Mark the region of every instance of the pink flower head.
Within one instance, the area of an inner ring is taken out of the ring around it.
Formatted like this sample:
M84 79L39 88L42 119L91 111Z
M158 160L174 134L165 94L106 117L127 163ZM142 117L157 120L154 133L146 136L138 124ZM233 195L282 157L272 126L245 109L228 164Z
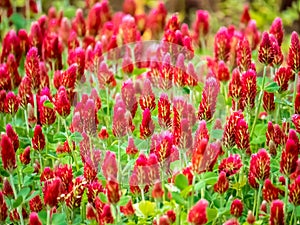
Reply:
M22 78L21 77L18 71L18 65L16 61L15 56L13 54L9 54L6 62L7 68L11 81L12 85L12 89L13 89L19 86L20 83Z
M68 55L68 65L71 65L75 63L77 64L77 80L81 81L82 77L84 76L85 62L85 50L83 48L79 47L78 47L73 50L70 51Z
M206 224L208 220L207 218L207 214L206 210L208 206L208 202L204 199L200 199L190 210L188 213L188 222L192 223L194 225L202 225Z
M16 156L14 148L10 138L5 134L3 134L1 138L1 153L3 168L8 171L11 172L17 167L16 160Z
M214 43L214 55L217 60L222 60L225 62L227 62L229 58L230 46L230 36L229 36L227 28L223 27L221 27L218 31L215 36Z
M97 78L98 78L100 89L104 89L106 87L114 87L116 85L116 81L114 76L112 72L113 71L110 71L105 61L101 62L99 66Z
M196 19L194 23L193 24L194 40L200 45L200 39L202 39L208 34L209 30L209 25L210 27L209 20L209 12L205 10L197 10L196 13ZM204 47L203 45L202 47Z
M249 172L248 179L250 185L254 188L258 188L259 185L258 182L261 182L267 179L270 175L270 157L266 150L265 149L261 149L256 153L251 155Z
M270 215L269 224L272 225L284 225L285 223L284 207L284 203L280 200L275 200L273 201L272 201L270 209Z
M128 146L126 148L126 154L131 155L136 155L138 152L138 150L134 143L134 139L132 137L128 137Z
M82 9L80 8L78 9L77 9L75 17L72 22L72 28L75 32L76 30L77 35L81 37L85 35L86 31L86 25L85 20Z
M116 158L116 154L110 151L107 151L103 162L102 167L103 174L106 178L107 179L113 180L113 181L117 179L118 169Z
M295 32L292 32L290 45L287 58L287 63L288 65L295 73L300 71L300 42L298 34L294 31Z
M1 55L0 62L2 63L6 61L9 54L12 53L14 56L15 54L17 64L19 64L22 54L22 52L20 44L20 40L15 30L13 29L12 29L8 31L3 40L2 54Z
M224 171L225 172L227 176L231 176L239 172L240 169L243 165L239 154L233 154L235 155L230 155L229 157L222 160L218 168L220 173L222 171Z
M126 109L130 111L132 118L135 116L138 105L138 104L134 87L133 83L131 79L129 79L122 84L121 93L122 99L126 106Z
M135 19L130 15L125 15L122 19L120 26L122 32L124 45L125 44L131 43L136 41L137 37L137 27Z
M29 225L42 225L42 223L39 218L37 213L35 212L31 212L30 216L29 217Z

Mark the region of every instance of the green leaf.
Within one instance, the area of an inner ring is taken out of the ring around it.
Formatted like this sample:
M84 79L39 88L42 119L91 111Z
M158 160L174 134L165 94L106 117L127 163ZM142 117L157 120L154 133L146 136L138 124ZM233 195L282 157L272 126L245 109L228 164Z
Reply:
M186 176L182 174L178 174L175 178L175 186L176 186L181 190L185 189L188 185L188 180Z
M296 216L300 218L300 205L296 207Z
M265 89L266 92L273 93L279 90L280 89L280 85L279 87L276 82L272 82L266 86Z
M215 139L222 139L223 133L224 131L221 129L215 129L211 131L210 136Z
M4 177L9 177L10 176L8 172L6 170L5 171L3 167L0 167L0 175Z
M185 205L186 207L187 203L183 197L177 192L172 192L172 199L174 199L176 203L180 204L181 205Z
M23 201L23 197L22 196L18 196L17 198L13 203L13 208L16 208L21 205Z
M39 191L35 191L24 201L26 202L30 201L32 199L38 195L39 195Z
M23 173L26 174L32 174L34 172L34 168L31 166L27 166L23 169Z
M73 132L75 133L72 133L70 137L72 141L74 141L78 143L79 142L83 140L83 138L81 134L82 133L77 132Z
M43 103L44 107L45 107L49 108L54 109L54 106L52 102L48 100L44 101L44 105Z
M15 26L16 26L17 30L24 28L25 28L26 24L26 21L22 15L18 13L15 13L11 15L10 20Z
M47 222L47 214L46 210L43 210L39 212L38 214L40 221L41 219L42 224L46 224Z
M18 194L18 196L22 196L23 199L26 199L27 196L30 192L30 188L28 187L24 187L23 190L22 188Z
M104 203L107 203L108 201L107 196L102 192L100 192L99 196L100 200Z
M205 187L206 182L203 180L200 181L195 184L194 190L196 191L199 191Z
M207 208L207 216L208 222L212 221L216 218L218 214L218 210L213 208Z
M64 213L55 213L57 214L53 214L52 217L52 224L67 225L66 216L66 214Z
M118 203L119 206L124 206L130 201L131 197L129 196L122 196L120 199L120 201Z
M56 133L53 137L53 140L57 142L65 142L67 138L65 134L66 133L60 132Z

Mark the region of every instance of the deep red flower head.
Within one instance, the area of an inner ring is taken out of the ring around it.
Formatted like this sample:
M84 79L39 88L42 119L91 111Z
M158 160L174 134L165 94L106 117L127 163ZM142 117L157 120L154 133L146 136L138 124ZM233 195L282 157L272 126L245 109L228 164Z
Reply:
M80 45L77 34L75 31L72 31L70 34L69 38L68 39L68 50L69 52L75 50Z
M71 105L69 100L67 94L66 90L64 86L60 86L56 94L55 99L54 106L55 104L55 109L58 113L59 115L63 117L67 117L70 113Z
M9 54L7 59L6 64L8 72L9 75L12 83L12 89L13 89L19 86L20 83L22 78L19 73L18 70L18 65L16 61L15 56L13 54Z
M247 38L245 36L243 39L239 40L237 47L236 55L237 53L236 60L237 64L241 72L242 71L246 71L250 68L251 64L251 50L249 42Z
M52 32L53 33L48 33L45 37L43 41L43 57L44 61L48 62L53 70L61 70L62 68L62 44L57 34Z
M130 155L134 155L133 156L137 154L139 152L137 148L134 143L134 139L132 137L128 137L128 144L126 148L126 154Z
M294 125L297 132L299 133L300 131L300 115L299 114L295 114L293 115L292 116L292 121Z
M284 225L285 223L284 205L284 203L280 200L275 200L273 201L272 201L270 209L270 215L269 224L272 225Z
M155 100L155 96L152 90L151 84L150 80L146 79L144 81L144 85L142 91L142 93L139 100L139 103L143 111L144 110L147 108L151 110L153 110L154 109L156 105Z
M119 188L119 184L117 182L110 180L108 180L107 184L106 182L106 187L108 200L111 204L115 204L119 202L121 195L122 194L120 189Z
M202 39L208 34L210 25L209 22L209 12L205 10L197 10L196 13L196 18L194 23L193 24L193 33L194 31L193 37L197 44L200 45L201 43L200 39L201 40ZM204 47L203 45L202 47Z
M107 139L109 136L108 131L107 133L107 128L104 126L102 126L102 127L99 133L98 132L98 137L103 140Z
M114 223L114 219L113 215L111 211L111 208L109 204L105 204L103 208L103 209L102 213L100 217L104 224L110 224Z
M216 33L214 41L214 55L217 60L222 60L226 62L227 62L229 58L230 46L230 36L229 36L227 28L223 27L221 27L217 33Z
M245 120L245 119L242 118L238 120L236 127L235 141L238 148L238 149L243 150L245 150L247 154L251 155L250 144L250 137L249 132L248 125Z
M208 220L207 218L207 214L206 210L208 206L208 202L204 199L200 199L190 210L188 213L188 222L189 222L194 225L202 225L206 224Z
M241 98L242 94L242 93L241 75L238 69L234 69L232 72L232 76L231 80L229 84L229 91L228 95L233 98L234 101L236 102ZM237 110L235 107L234 110Z
M160 33L163 29L165 25L165 21L167 16L167 10L164 2L159 2L156 8L154 8L150 11L148 16L147 21L146 27L149 27L151 31L152 35L153 38L158 37Z
M131 54L126 54L123 59L122 64L122 71L125 73L131 74L133 72L134 68L134 64L130 55Z
M1 222L5 222L5 221L7 217L8 208L6 203L2 192L0 190L0 220Z
M125 15L122 19L120 26L121 32L123 39L123 43L126 44L131 43L136 41L137 37L137 31L138 33L136 22L134 17L130 15Z
M215 183L214 187L214 191L220 193L218 194L222 194L224 193L228 190L229 186L229 181L226 176L226 173L222 171L221 171L218 178L217 183Z
M278 90L280 93L286 91L288 88L288 83L290 79L291 77L292 79L292 71L290 67L281 67L276 71L274 80L280 87L280 89Z
M265 32L262 34L262 39L259 47L258 56L258 60L263 64L267 65L272 63L274 59L275 55L274 45L270 39L269 33Z
M54 178L54 174L53 170L49 167L45 167L42 173L41 174L40 178L40 182L42 182L46 181L51 180Z
M14 196L13 190L11 185L8 179L6 178L4 178L2 184L3 182L3 185L2 190L4 195L9 198L13 198Z
M72 28L75 32L76 30L77 35L81 37L85 36L86 30L86 25L85 20L82 9L80 8L78 9L77 9L75 17L72 22Z
M249 5L245 5L243 9L243 11L241 15L240 22L243 24L247 25L248 23L251 19L249 11Z
M42 196L38 195L34 197L30 200L29 201L29 206L31 211L34 212L40 212L42 210L43 206L42 202L41 197Z
M45 142L45 137L42 131L42 129L40 125L36 125L35 129L34 130L34 134L32 140L32 147L36 150L40 151L44 149L46 143Z
M39 62L40 62L39 58L38 49L35 47L31 47L33 48L30 48L26 56L25 65L24 64L26 74L31 80L32 84L32 88L36 91L40 88L40 79Z
M55 108L47 105L43 105L46 103L44 102L50 102L52 105L52 99L51 95L50 97L46 95L41 95L39 101L38 105L38 109L40 114L39 115L40 121L42 125L50 125L54 123L56 119L56 113L54 109Z
M227 158L224 158L221 162L218 168L220 173L222 171L224 171L228 177L235 174L239 172L240 169L243 165L239 154L233 154L235 155L231 155Z
M6 64L0 64L0 90L5 90L7 91L12 90L12 83L11 78L9 74L8 68Z
M134 215L135 209L134 210L132 200L129 200L127 204L124 206L120 206L120 211L126 216L130 216Z
M115 153L110 151L106 151L106 153L102 166L103 175L107 178L105 179L111 179L109 180L115 181L117 179L118 169L116 158L116 154Z
M227 121L224 128L224 131L222 139L222 144L227 148L233 147L235 145L236 133L236 126L239 120L244 118L244 117L241 111L235 111L237 112L233 112L227 119Z
M122 84L121 93L122 99L126 106L126 109L130 111L133 119L133 116L134 118L138 105L138 104L134 87L133 83L131 79L129 79Z
M27 31L24 29L20 29L18 32L18 36L20 40L20 47L22 51L23 54L27 53L29 49L29 40Z
M283 151L282 150L280 165L280 172L285 175L289 175L295 171L297 167L298 153L298 146L293 139L288 139L286 143L286 145Z
M287 58L287 63L290 68L291 66L291 68L295 73L300 71L300 42L298 34L294 31L295 32L292 32L290 45Z
M14 148L10 138L5 134L3 134L1 138L1 153L3 168L8 171L11 172L17 167L16 162L16 156Z
M42 223L39 218L37 213L35 212L31 212L30 216L29 217L29 225L42 225Z
M158 119L159 125L163 128L167 128L171 126L171 116L170 118L171 112L171 104L168 98L168 95L164 93L162 93L158 101Z
M284 32L283 28L282 19L280 17L276 17L273 21L271 26L270 29L270 34L273 34L276 38L279 46L281 46L283 40Z
M229 80L230 78L230 74L229 70L227 66L224 62L225 61L219 61L218 63L217 76L218 80L222 82L225 82Z
M72 167L67 164L63 165L61 164L57 167L56 167L54 171L55 177L59 177L60 178L62 182L62 186L64 189L64 191L68 191L69 187L73 186L72 185L73 174L72 173Z
M44 200L45 205L52 207L53 207L57 206L58 202L58 196L59 198L61 193L62 195L62 182L60 178L57 177L53 179L46 181L43 188Z
M105 89L105 87L112 87L116 85L116 81L113 73L109 69L106 63L107 62L102 61L99 66L97 78L98 78L100 89Z
M265 149L261 149L256 153L251 155L249 172L248 177L249 184L254 188L258 188L259 185L258 182L261 182L268 178L270 175L270 157L266 150Z
M272 202L274 200L278 199L279 195L280 189L276 188L272 183L270 180L271 179L266 179L264 183L263 190L262 189L263 199L266 200L268 202Z
M230 210L230 214L238 218L239 217L241 216L243 212L243 207L244 209L242 201L239 199L235 199L231 204Z
M164 191L160 182L158 181L156 182L155 183L153 187L152 193L152 197L155 199L162 199L163 195L164 195Z
M29 164L31 160L30 155L30 146L29 146L27 147L26 147L22 153L20 155L20 159L21 163L25 165Z
M19 100L18 96L13 93L15 92L10 92L12 91L8 92L5 99L4 104L5 113L10 113L8 114L14 115L16 114L19 108Z
M19 147L19 139L18 134L14 131L12 126L10 125L12 124L7 124L6 127L6 132L7 136L11 139L11 144L12 142L15 152L16 152Z
M8 31L3 40L2 51L0 62L2 63L5 62L9 54L11 53L14 55L15 55L18 66L22 55L22 53L20 45L20 40L16 33L17 32L13 29L12 29Z
M74 89L75 87L77 72L78 64L74 63L75 64L70 65L67 70L62 73L61 79L62 80L58 81L58 85L57 89L61 85L65 86L67 88Z
M297 206L300 205L300 174L294 181L290 186L289 184L289 203L290 201L293 205Z
M85 64L85 51L82 47L78 47L73 50L70 50L68 56L68 60L67 58L68 65L71 65L75 63L77 64L77 75L76 77L78 81L82 81L81 80L84 74Z
M38 22L33 22L31 25L31 27L29 37L30 46L32 47L36 47L36 48L38 51L38 55L41 56L42 56L42 47L43 39L42 32L40 26Z
M255 99L257 90L256 83L256 78L257 76L255 71L251 69L249 69L249 70L242 74L242 80L241 78L242 86L242 100L241 98L243 108L248 106L249 107L252 109L255 105Z
M275 109L274 93L270 93L265 91L263 93L263 106L264 110L268 112L269 113L273 112Z
M125 0L123 3L122 7L123 11L125 14L129 14L133 16L134 16L136 11L137 5L135 1L136 0Z

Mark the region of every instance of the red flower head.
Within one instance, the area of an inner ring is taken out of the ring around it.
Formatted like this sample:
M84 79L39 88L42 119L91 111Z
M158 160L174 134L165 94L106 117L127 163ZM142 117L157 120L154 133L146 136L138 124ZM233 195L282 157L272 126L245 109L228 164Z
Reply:
M58 206L57 205L58 201L58 197L60 197L62 185L62 182L60 178L54 178L54 179L46 181L43 188L44 200L45 205L52 207Z
M8 55L11 53L14 55L15 55L18 66L22 55L22 53L20 45L20 40L15 31L16 30L11 29L5 36L3 40L1 59L0 60L2 63L6 61Z
M231 204L230 210L230 214L238 218L239 217L241 216L243 212L243 207L244 209L242 201L238 199L235 199Z
M158 181L156 182L155 182L152 192L152 197L155 199L162 199L163 195L164 195L164 191L160 182Z
M238 42L237 51L236 53L237 55L236 61L238 66L241 72L242 71L246 71L250 68L251 64L251 50L249 42L247 38L245 37Z
M107 62L102 61L99 66L97 78L98 78L100 89L105 89L105 87L112 87L116 85L116 81L113 73L109 69L106 63Z
M132 60L131 55L127 53L126 55L125 53L125 55L122 62L122 70L124 73L131 74L133 72L134 68L134 64Z
M289 184L289 203L290 201L293 205L297 206L300 205L300 174L294 181L290 186Z
M252 225L253 224L255 223L255 217L252 212L252 211L249 210L247 216L247 220L246 218L247 223Z
M238 149L245 150L247 154L251 155L250 144L250 137L248 128L248 124L246 122L242 117L241 119L239 119L236 126L235 141L238 148Z
M62 48L62 44L57 34L52 32L53 33L49 33L44 37L43 44L43 57L44 61L49 62L50 66L52 69L53 70L60 70L63 68L62 61L62 53L63 49Z
M40 62L39 58L38 49L34 47L31 47L26 56L25 65L24 64L26 74L30 79L32 83L32 87L35 91L39 90L40 86L40 79L39 62Z
M40 195L38 195L34 197L30 200L29 201L29 206L31 211L34 212L40 212L42 210L43 206L42 201Z
M139 103L143 111L144 110L147 108L151 110L153 110L154 109L156 105L155 100L155 96L152 90L151 83L148 79L145 79L144 81L144 85L142 91L142 93L139 100Z
M194 32L193 37L197 44L200 45L201 43L200 39L201 40L202 39L208 34L209 30L209 15L208 11L204 10L197 10L196 13L196 18L194 23L193 24L193 30ZM204 47L203 45L202 47Z
M41 56L42 56L42 47L43 39L42 32L40 26L38 22L33 22L31 25L31 27L29 37L30 46L32 47L36 47L36 48L38 51L38 55Z
M62 73L61 75L57 72L55 73L54 78L54 82L55 82L55 76L57 76L57 78L56 79L58 80L57 83L59 84L55 86L58 88L60 87L60 85L64 86L68 89L74 89L75 87L77 72L78 65L77 64L73 64L69 66L67 70Z
M84 75L85 63L85 51L82 47L78 47L73 50L69 51L68 57L67 62L68 60L68 65L71 65L75 63L77 64L77 80L79 80L80 82Z
M124 206L120 206L120 211L126 216L133 216L135 211L133 207L132 200L129 200L127 204Z
M271 93L264 91L263 96L263 106L264 110L268 112L269 113L273 112L275 109L274 94L275 93Z
M3 168L8 171L11 172L17 167L16 162L16 156L14 148L10 138L5 134L3 134L1 138L1 153Z
M32 140L32 147L36 150L40 151L44 149L46 143L45 142L45 137L42 131L42 129L40 125L36 125L34 132L34 134Z
M45 167L40 177L40 182L49 181L47 180L52 180L53 177L54 179L54 174L53 170L49 167Z
M5 99L4 104L4 108L6 113L8 113L12 115L15 115L17 112L19 108L19 100L18 96L17 96L12 92L8 92Z
M20 83L22 78L21 78L19 73L18 70L18 65L16 61L15 56L13 54L9 54L6 63L9 75L12 82L12 89L13 89L19 86Z
M232 76L231 80L229 84L229 93L228 95L232 98L234 102L238 102L242 95L242 88L241 79L241 75L238 69L234 69L232 72ZM236 106L234 106L233 110L237 110Z
M177 146L183 149L189 149L192 147L193 143L193 142L192 132L189 120L185 118L183 118L182 120L181 118L180 124L178 128L174 129L173 133L174 139L174 144L179 145ZM177 137L179 138L177 141Z
M281 47L278 45L277 40L274 35L270 34L269 39L270 37L270 42L271 42L274 54L274 58L271 64L270 65L277 68L283 63L284 57L282 53Z
M170 110L171 104L168 98L168 95L164 93L162 93L158 101L158 119L159 125L163 128L167 128L171 126L171 117L170 119L171 112L171 108Z
M100 192L103 192L103 188L101 183L100 183L97 179L87 184L87 192L88 202L93 203L91 202L95 202L96 198Z
M204 119L208 121L211 120L216 109L216 104L218 95L220 90L220 86L217 80L213 77L208 77L206 80L203 92L202 93L202 99L199 106L198 113L198 117L200 120Z
M156 8L154 8L150 11L148 16L147 21L146 27L149 27L151 31L153 38L158 37L159 33L162 31L165 26L165 21L167 14L167 10L165 5L164 2L159 2Z
M109 204L105 204L103 208L103 209L102 213L100 217L104 224L110 224L114 223L114 218L112 214L110 205Z
M220 173L222 171L224 171L228 177L235 174L239 172L240 169L243 165L239 154L233 154L235 155L230 155L229 157L222 160L218 168Z
M271 204L270 211L270 215L269 224L272 225L284 225L285 223L284 207L284 203L280 200L274 200Z
M109 179L113 181L115 181L117 179L118 169L116 158L116 154L110 151L107 151L103 162L102 167L103 174L106 178L107 180Z
M63 165L59 165L58 167L56 167L54 171L55 177L59 177L61 179L62 183L62 187L64 187L64 190L67 191L68 191L71 186L72 188L72 182L73 176L72 171L72 167L67 164Z
M291 41L288 53L287 59L287 63L288 65L295 73L300 71L300 42L298 34L294 31L291 36Z
M280 189L276 188L272 183L270 180L271 179L266 179L264 184L262 192L263 194L263 199L267 201L268 202L272 202L274 200L278 199L279 195Z
M126 149L126 154L130 155L134 155L133 156L137 154L139 152L137 148L134 143L134 139L132 137L128 137L128 145Z
M292 121L294 125L297 132L300 133L300 115L298 114L294 114L292 117Z
M202 225L206 224L208 220L207 218L207 214L206 210L208 206L208 202L204 199L200 199L190 210L188 214L188 222L189 222L194 225Z
M7 136L11 139L11 144L12 142L15 152L16 152L19 147L19 139L18 135L13 129L11 125L12 124L7 124L6 127L6 132Z
M294 106L294 113L296 114L300 114L300 92L298 92L295 99Z
M224 62L225 61L220 61L218 62L217 77L220 82L225 82L229 80L230 78L230 74L229 70L227 66Z
M0 222L5 222L5 221L7 217L8 208L6 203L2 192L0 190Z
M82 9L80 8L78 9L77 9L75 18L73 19L72 24L72 28L75 32L76 30L77 35L81 37L85 36L86 30L86 25L85 20Z
M219 175L217 183L214 186L214 191L220 193L218 194L222 194L224 193L228 190L229 186L229 181L226 176L226 173L222 171L221 171Z
M131 113L132 118L134 117L138 106L138 101L137 103L136 95L133 83L131 79L129 79L122 84L121 93L122 99L126 106L126 109L130 111Z
M236 126L239 120L244 118L243 113L242 115L241 111L236 111L238 112L233 112L227 119L227 121L225 125L222 140L223 145L227 148L230 148L234 146L235 145L236 135Z
M20 40L20 47L22 51L22 53L27 53L29 49L29 40L27 32L25 29L20 29L18 32L18 36Z
M3 193L6 197L11 198L15 197L14 196L13 190L11 185L8 179L6 178L4 178L2 184L3 182L3 188L2 186Z
M298 153L298 143L295 143L295 141L291 139L288 139L286 143L286 145L283 151L282 150L280 165L280 172L285 175L289 175L295 171L297 167Z
M0 90L12 90L12 83L11 78L9 73L8 68L6 64L0 64Z
M168 131L164 131L158 135L153 135L151 141L151 143L150 152L155 154L159 162L162 162L168 159L170 156L172 152L173 141L173 137L172 133Z
M42 225L42 223L39 218L37 213L35 212L31 212L30 216L29 217L29 225Z
M248 23L251 19L249 11L249 5L244 5L244 7L240 20L241 23L247 25Z
M108 200L111 204L117 204L119 201L122 194L120 189L119 188L119 184L117 182L110 180L106 183L106 187Z
M273 34L277 40L279 46L281 46L283 40L284 32L283 28L282 19L280 17L276 17L273 21L273 22L270 28L270 34Z
M107 133L107 128L104 126L102 126L102 127L99 133L98 132L98 137L103 140L107 139L109 136L108 131Z
M242 104L243 108L246 106L250 107L251 109L254 108L255 104L255 99L257 90L256 85L256 73L254 70L250 69L249 70L242 74Z
M259 47L258 58L259 62L260 62L266 65L271 64L272 64L273 60L275 56L275 53L273 43L271 42L269 34L266 32L265 31L262 35L262 39Z
M51 95L50 97L46 95L42 95L41 94L40 99L38 106L39 111L40 121L42 125L50 125L54 123L56 119L56 115L55 111L52 106L46 106L44 105L46 101L52 103L52 99Z
M286 91L288 88L288 84L289 80L292 76L292 71L290 67L281 67L276 71L274 80L280 87L280 89L278 90L280 93Z
M131 43L136 41L137 37L137 32L138 32L136 23L134 17L133 17L130 15L125 15L122 19L120 26L121 32L123 39L123 43L126 44Z
M269 177L270 173L270 157L266 150L265 149L261 149L256 153L251 155L249 172L248 179L250 185L254 188L258 188L259 184L257 183L263 181Z
M30 146L29 146L27 147L26 147L22 153L20 155L20 159L21 163L25 165L29 164L31 160L30 155Z
M123 8L122 6L123 11L125 14L129 14L133 16L135 15L136 10L137 6L135 0L125 0L123 4Z
M63 117L67 117L70 113L71 105L69 100L67 94L66 90L64 86L60 86L60 87L56 94L55 99L54 106L55 104L55 109L58 113L59 115Z
M229 58L230 46L230 36L229 36L227 28L223 27L221 27L217 33L216 33L214 41L214 55L217 60L222 60L226 62L227 62Z
M31 89L32 83L30 77L26 76L24 76L22 80L18 89L18 95L20 102L20 106L24 108L27 108L27 104L29 103L33 105L33 95Z
M74 31L73 30L70 34L70 35L68 39L68 51L72 51L76 49L80 45L79 42L77 35L78 34ZM81 10L80 8L79 10Z

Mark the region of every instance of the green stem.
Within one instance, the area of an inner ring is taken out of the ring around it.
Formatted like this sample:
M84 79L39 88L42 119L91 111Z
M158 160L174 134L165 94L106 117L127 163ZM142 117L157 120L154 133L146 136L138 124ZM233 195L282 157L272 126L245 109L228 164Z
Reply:
M16 190L14 183L13 175L14 174L10 173L10 183L13 190L14 198L16 199L18 198ZM20 219L20 221L21 225L24 225L24 222L22 212L22 205L21 205L17 207L17 211L19 215Z
M50 225L51 224L50 219L51 219L50 216L51 211L49 207L47 207L47 225Z
M107 86L106 88L106 97L107 111L107 117L108 115L107 123L107 127L108 127L110 116L109 101L109 90Z
M28 110L24 109L24 117L26 125L27 136L28 134L29 136L29 129L28 120L27 111Z
M259 190L258 191L256 205L257 203L256 208L256 219L258 219L260 208L260 198L262 189L262 185L260 182L259 186Z
M288 215L287 211L288 199L288 191L289 179L287 175L285 178L285 199L284 197L285 203L285 210L286 220L287 222L289 218Z
M257 194L257 190L255 190L254 195L254 202L252 212L255 212L256 208Z
M292 101L293 105L295 103L295 99L297 94L297 88L298 80L299 74L298 76L298 71L295 71L295 77L294 88L293 99L293 103Z
M122 179L121 173L122 169L121 162L121 141L119 138L118 143L118 182L120 186L121 184L121 177Z
M258 104L256 108L255 116L252 126L250 134L250 138L251 138L254 131L259 114L259 110L262 102L262 98L264 89L265 83L266 72L267 66L264 66L263 72L263 76L262 85L259 95L258 102Z
M295 221L293 217L294 217L295 209L295 207L293 207L293 209L292 214L290 218L291 218L289 224L290 225L292 225L293 223L293 219L294 221L294 225L295 223L296 225L296 219Z

